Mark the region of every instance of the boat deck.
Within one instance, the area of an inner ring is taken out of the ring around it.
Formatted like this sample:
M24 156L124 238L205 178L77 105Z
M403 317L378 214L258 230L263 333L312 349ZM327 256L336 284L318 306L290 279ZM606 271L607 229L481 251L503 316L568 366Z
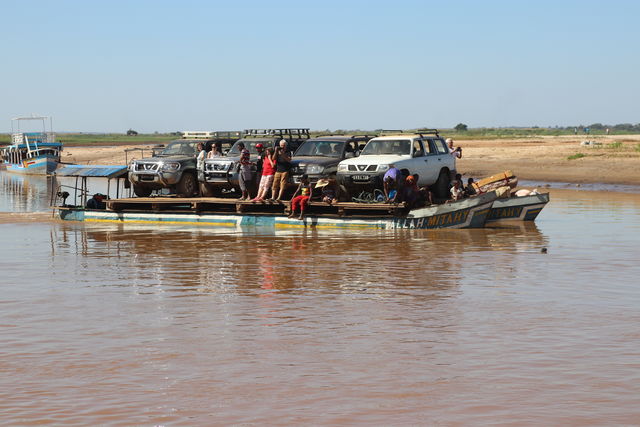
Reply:
M278 215L289 214L289 202L261 202L241 201L237 199L225 198L198 197L194 198L166 197L135 197L106 200L107 210L118 212L178 212L211 213L266 214ZM350 216L367 217L389 217L404 216L407 210L404 203L396 204L373 203L337 202L331 205L324 202L311 201L306 213L316 215L346 217Z

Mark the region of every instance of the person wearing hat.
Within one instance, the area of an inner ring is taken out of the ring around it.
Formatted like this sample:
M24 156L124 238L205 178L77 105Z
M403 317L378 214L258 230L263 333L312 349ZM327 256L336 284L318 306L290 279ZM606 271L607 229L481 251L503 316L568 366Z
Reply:
M303 220L305 215L305 212L309 204L313 189L307 174L303 174L300 179L300 182L292 198L290 206L290 213L289 218L293 218L295 215L295 213L299 208L300 212L298 219Z
M321 200L326 203L330 205L338 200L338 191L336 190L337 182L334 180L323 178L317 181L315 188L321 188Z
M106 196L105 195L100 193L95 193L92 198L88 200L86 204L86 208L91 209L105 209L106 205L103 200L104 200Z

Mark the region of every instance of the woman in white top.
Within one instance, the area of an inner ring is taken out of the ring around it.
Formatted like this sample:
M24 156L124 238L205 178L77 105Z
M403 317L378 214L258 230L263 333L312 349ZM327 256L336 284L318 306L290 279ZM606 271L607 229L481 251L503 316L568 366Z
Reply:
M224 155L222 154L221 149L221 145L218 141L216 143L212 145L211 150L208 154L207 157L208 158L220 157Z
M202 170L204 166L204 161L206 157L206 152L204 149L204 144L202 143L198 143L197 146L197 152L198 150L197 159L197 168L198 170Z

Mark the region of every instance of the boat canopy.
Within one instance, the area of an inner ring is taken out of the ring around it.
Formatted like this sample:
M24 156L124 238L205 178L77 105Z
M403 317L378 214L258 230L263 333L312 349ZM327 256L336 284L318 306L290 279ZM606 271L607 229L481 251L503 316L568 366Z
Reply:
M100 177L109 179L125 177L127 173L127 165L68 165L54 172L56 176L79 177Z

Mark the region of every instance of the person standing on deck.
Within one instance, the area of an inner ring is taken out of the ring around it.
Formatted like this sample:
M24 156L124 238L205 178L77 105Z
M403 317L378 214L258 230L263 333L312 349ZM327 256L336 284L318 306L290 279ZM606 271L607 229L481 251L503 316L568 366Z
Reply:
M291 152L287 150L287 141L283 139L279 141L279 145L276 149L274 156L276 167L272 189L272 197L277 201L281 201L284 195L292 167L291 160Z
M268 193L271 189L273 182L275 170L275 163L273 159L274 149L270 147L266 149L266 154L264 157L262 165L262 173L259 184L258 192L256 198L252 201L263 201L266 197Z
M196 159L197 163L197 170L200 171L204 170L204 162L207 154L205 150L204 149L204 144L201 142L197 144L197 155Z
M250 160L250 153L245 147L244 143L238 142L238 147L241 151L239 166L239 182L242 193L240 200L244 201L250 199L249 192L249 187L250 187L253 175L251 168L253 164Z

